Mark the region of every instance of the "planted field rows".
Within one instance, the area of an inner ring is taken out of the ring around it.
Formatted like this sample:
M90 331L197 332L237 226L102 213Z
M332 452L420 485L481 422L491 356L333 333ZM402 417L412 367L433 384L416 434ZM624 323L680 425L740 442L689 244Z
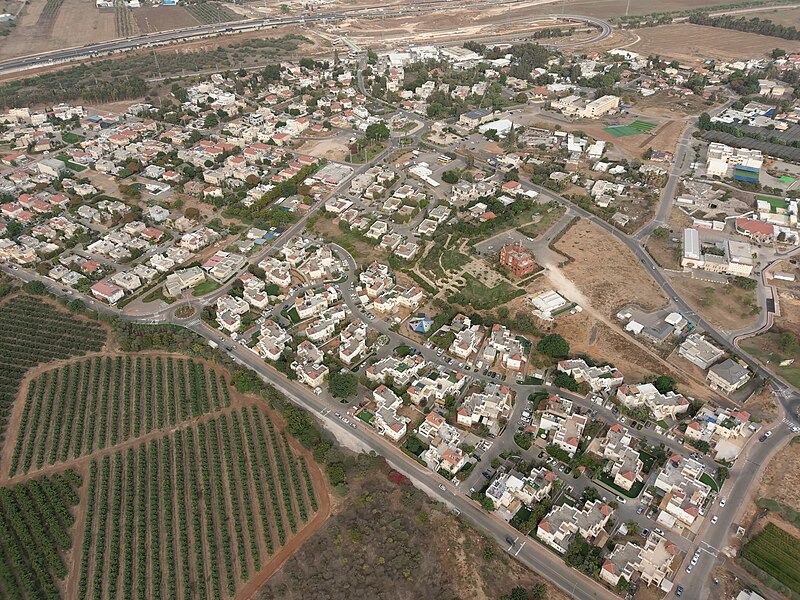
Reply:
M240 19L241 17L221 4L212 2L206 2L201 4L187 5L189 12L199 21L204 24L210 24L233 21Z
M800 594L800 540L772 523L768 523L765 528L744 546L742 550L743 557L794 592Z
M19 390L20 383L28 369L41 363L68 358L101 350L106 340L106 333L99 325L78 320L46 303L32 297L16 296L3 303L0 312L0 439L3 438L13 403Z
M57 582L67 576L68 568L61 555L72 547L72 541L68 531L75 519L69 508L78 503L77 489L81 482L80 477L72 470L53 477L29 481L10 488L0 488L0 598L11 600L57 600L60 596Z
M84 599L181 598L214 599L233 596L245 581L256 574L317 509L317 498L306 463L292 452L284 436L258 408L251 406L91 462L87 513L77 577L75 598Z
M170 357L127 356L95 357L46 371L31 381L25 395L16 442L9 466L9 476L77 458L163 428L174 426L194 417L229 406L231 401L228 385L223 376L193 360Z

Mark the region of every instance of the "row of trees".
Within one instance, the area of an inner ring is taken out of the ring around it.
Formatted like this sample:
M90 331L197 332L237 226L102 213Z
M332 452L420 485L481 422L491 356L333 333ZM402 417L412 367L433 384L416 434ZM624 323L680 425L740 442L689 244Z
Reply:
M689 17L690 23L764 35L781 38L789 40L800 40L800 31L794 26L787 26L775 23L768 19L738 17L731 15L710 16L709 14L696 14Z

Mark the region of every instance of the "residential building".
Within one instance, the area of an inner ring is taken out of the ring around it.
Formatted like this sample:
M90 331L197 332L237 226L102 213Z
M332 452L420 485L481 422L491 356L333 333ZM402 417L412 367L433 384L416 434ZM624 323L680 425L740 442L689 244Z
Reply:
M707 381L712 389L719 390L727 394L732 393L746 384L750 377L749 370L730 358L729 358L724 361L711 367L707 374Z
M625 384L617 388L616 398L625 406L631 409L645 407L649 409L656 421L668 418L675 418L688 411L690 403L683 395L670 391L665 394L660 393L653 384L647 383L646 384L632 385Z
M605 391L609 391L617 387L623 383L623 374L611 365L605 365L600 367L594 366L590 366L582 359L572 359L560 361L557 366L558 370L571 375L579 383L587 383L593 392Z
M702 369L707 369L716 362L724 355L724 351L715 346L706 340L701 334L694 333L689 335L683 343L679 347L678 351L679 355Z
M393 441L397 442L405 435L408 419L397 415L397 411L401 408L403 404L401 399L390 389L384 385L381 385L373 391L373 398L377 406L372 423L381 435L384 435Z
M562 554L566 552L575 535L579 534L589 542L593 542L602 531L613 512L611 507L599 500L587 502L581 510L566 504L554 507L540 522L537 529L537 536L541 541Z

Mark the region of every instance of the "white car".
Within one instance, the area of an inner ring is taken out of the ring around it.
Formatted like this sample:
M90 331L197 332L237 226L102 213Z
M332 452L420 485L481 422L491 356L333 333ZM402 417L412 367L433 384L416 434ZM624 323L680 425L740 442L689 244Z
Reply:
M716 524L718 520L718 519L717 515L713 515L711 519L711 524Z
M724 507L726 503L726 498L722 497L719 501L719 505L720 507Z

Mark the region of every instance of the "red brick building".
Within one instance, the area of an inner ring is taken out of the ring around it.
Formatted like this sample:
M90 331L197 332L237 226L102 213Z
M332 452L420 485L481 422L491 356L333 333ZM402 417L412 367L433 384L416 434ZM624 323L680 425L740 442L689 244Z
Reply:
M531 255L522 245L519 241L516 243L504 246L500 252L500 264L512 272L514 276L520 278L533 272L536 268L536 264Z

